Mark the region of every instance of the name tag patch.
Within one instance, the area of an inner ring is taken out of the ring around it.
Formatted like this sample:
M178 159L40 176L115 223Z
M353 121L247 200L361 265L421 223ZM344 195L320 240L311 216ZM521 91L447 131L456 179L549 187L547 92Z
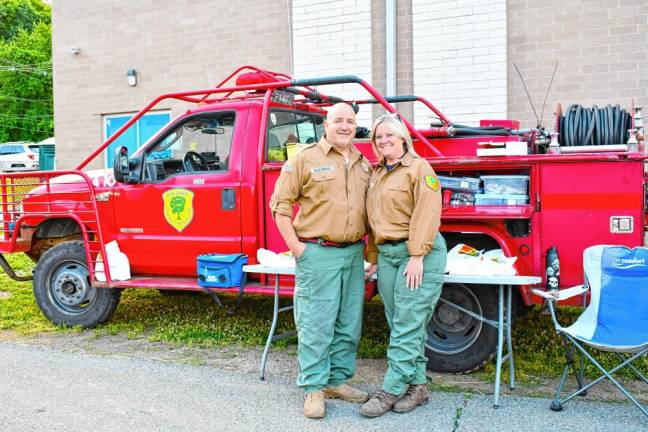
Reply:
M335 167L331 166L322 166L320 167L316 167L311 169L311 172L315 174L320 173L324 173L333 172L335 171Z

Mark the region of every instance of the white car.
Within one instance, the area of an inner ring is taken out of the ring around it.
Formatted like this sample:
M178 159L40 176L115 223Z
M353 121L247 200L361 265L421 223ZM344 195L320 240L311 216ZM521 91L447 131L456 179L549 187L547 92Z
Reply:
M10 142L6 143L0 144L0 170L7 172L14 171L31 171L39 169L39 147L37 144L25 142Z

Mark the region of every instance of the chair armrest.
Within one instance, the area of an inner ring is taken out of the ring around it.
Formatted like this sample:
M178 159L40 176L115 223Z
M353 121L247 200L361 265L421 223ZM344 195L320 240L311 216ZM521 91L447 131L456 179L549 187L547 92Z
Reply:
M580 285L557 291L544 291L537 289L532 289L532 292L537 295L551 301L562 301L578 295L582 295L583 293L587 292L589 288L585 285Z

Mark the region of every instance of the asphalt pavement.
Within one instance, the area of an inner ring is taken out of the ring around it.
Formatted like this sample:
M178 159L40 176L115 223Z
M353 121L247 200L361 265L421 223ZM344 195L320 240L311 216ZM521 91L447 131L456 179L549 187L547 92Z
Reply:
M433 393L429 404L407 414L390 413L377 419L364 419L359 414L359 406L340 401L327 401L327 417L321 420L307 420L301 414L303 396L291 381L281 378L269 377L263 382L251 374L221 370L211 367L183 365L158 361L60 351L48 348L3 341L0 345L0 431L213 431L467 431L594 431L616 432L648 431L648 419L629 403L592 402L580 399L567 405L563 412L555 413L548 409L549 399L503 396L499 410L492 409L492 397L440 392Z

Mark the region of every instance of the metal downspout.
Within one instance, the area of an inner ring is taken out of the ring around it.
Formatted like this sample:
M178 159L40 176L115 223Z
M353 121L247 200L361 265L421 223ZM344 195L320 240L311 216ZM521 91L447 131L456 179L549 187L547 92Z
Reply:
M396 0L386 0L386 11L385 15L386 23L386 29L385 33L386 37L385 50L386 89L385 96L392 96L396 95Z

